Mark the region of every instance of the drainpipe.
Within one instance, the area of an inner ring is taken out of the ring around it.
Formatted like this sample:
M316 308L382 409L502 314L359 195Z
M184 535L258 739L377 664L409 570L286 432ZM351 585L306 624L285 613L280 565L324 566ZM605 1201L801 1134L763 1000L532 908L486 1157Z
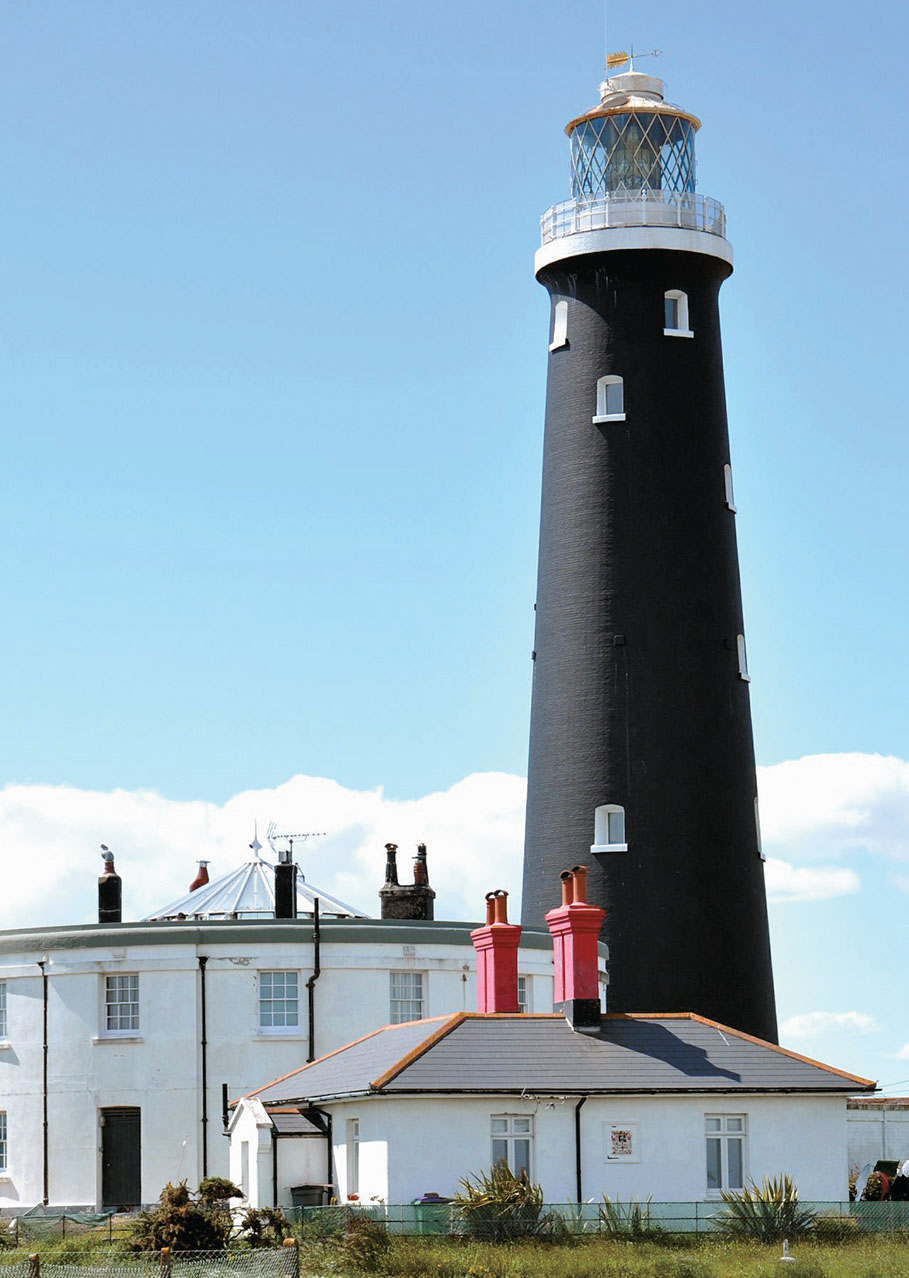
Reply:
M207 1084L208 1067L207 1056L207 1022L206 977L207 956L199 956L198 960L200 975L201 1050L201 1092L202 1175L204 1179L208 1174L208 1107Z
M315 897L313 902L314 910L313 919L314 923L313 938L313 975L307 980L308 1012L308 1049L307 1064L315 1060L315 1009L314 986L321 973L320 956L320 921L319 898Z
M46 1207L49 1202L49 1133L48 1110L48 1057L49 1053L48 1036L48 977L45 960L38 961L42 976L43 1033L42 1046L43 1062L42 1085L43 1131L43 1203Z
M272 1186L273 1208L278 1209L278 1134L272 1120Z
M588 1097L583 1095L576 1105L574 1113L575 1135L576 1181L576 1193L578 1205L583 1202L582 1189L582 1156L581 1133L581 1116L580 1112Z

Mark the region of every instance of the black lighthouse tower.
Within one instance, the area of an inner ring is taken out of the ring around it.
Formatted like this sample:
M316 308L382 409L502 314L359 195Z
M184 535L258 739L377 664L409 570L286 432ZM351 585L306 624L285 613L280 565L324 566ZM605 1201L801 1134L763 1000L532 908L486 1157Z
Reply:
M523 909L524 924L541 925L560 871L578 862L589 867L589 899L606 910L602 936L610 948L610 1009L616 1011L695 1012L775 1042L777 1033L762 861L717 297L733 266L721 204L695 192L695 116L664 100L662 80L633 70L605 80L599 104L567 125L571 146L572 198L545 214L535 270L551 301Z

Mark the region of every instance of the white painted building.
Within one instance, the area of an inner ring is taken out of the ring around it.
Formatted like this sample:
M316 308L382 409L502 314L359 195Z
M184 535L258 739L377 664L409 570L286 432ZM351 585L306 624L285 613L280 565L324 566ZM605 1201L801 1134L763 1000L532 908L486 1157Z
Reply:
M840 1202L848 1198L846 1097L875 1085L693 1015L650 1016L606 1015L598 1031L575 1032L562 1016L457 1015L429 1024L390 1026L239 1101L231 1121L231 1172L254 1205L290 1204L292 1186L329 1182L337 1196L406 1204L429 1192L452 1196L464 1176L486 1170L502 1157L540 1184L550 1203L653 1197L656 1202L711 1202L750 1179L787 1172L796 1179L803 1200Z
M228 1144L222 1129L222 1083L233 1098L383 1025L473 1008L475 1000L475 959L467 923L379 920L343 913L349 909L309 886L335 916L320 919L317 964L314 907L298 890L301 918L276 918L267 890L271 868L254 851L255 868L245 877L256 893L233 897L219 917L174 917L148 921L0 932L0 1211L9 1215L47 1200L50 1205L95 1208L153 1202L166 1181L186 1177L193 1185L205 1174L228 1174ZM523 1005L530 1011L552 1007L552 955L549 934L526 932L518 954Z
M854 1174L867 1164L873 1166L879 1161L895 1161L901 1164L909 1158L909 1097L861 1097L850 1100L847 1109L847 1121L850 1168Z

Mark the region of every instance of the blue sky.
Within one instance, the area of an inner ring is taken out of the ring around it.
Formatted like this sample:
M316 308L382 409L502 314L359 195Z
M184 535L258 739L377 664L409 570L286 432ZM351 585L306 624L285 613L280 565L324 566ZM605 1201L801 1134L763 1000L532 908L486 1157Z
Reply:
M163 803L227 810L237 795L270 793L296 775L330 778L352 794L382 790L399 809L481 774L525 775L548 306L531 270L540 213L569 192L565 122L595 100L603 62L602 4L352 2L159 0L154 4L7 0L0 13L6 56L0 98L6 133L0 362L4 431L0 568L6 612L0 782L30 816L7 821L3 855L43 845L55 794L158 793ZM699 189L725 202L737 271L722 292L724 343L758 763L770 768L810 755L909 756L905 647L908 443L900 394L906 307L906 108L899 81L908 20L895 5L808 4L741 9L710 0L700 6L610 4L610 46L665 50L649 67L666 79L668 96L700 115ZM860 762L852 815L824 826L842 777L831 764L809 839L799 835L799 780L787 772L768 852L814 876L810 899L781 899L772 912L782 1015L868 1016L879 1029L840 1022L794 1046L885 1081L909 1078L909 1034L899 962L909 909L909 784L903 772ZM59 827L62 864L88 862L112 819L100 798L96 818ZM0 912L6 925L28 918L15 900ZM820 900L823 875L843 890Z

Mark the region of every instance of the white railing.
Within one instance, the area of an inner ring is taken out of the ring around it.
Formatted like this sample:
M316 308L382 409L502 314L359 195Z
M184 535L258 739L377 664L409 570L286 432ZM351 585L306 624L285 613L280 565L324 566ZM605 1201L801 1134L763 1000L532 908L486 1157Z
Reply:
M542 241L544 245L555 239L581 232L619 227L642 226L677 227L725 237L725 212L722 204L713 198L698 194L645 189L639 192L621 192L594 199L575 199L562 202L549 209L541 219Z

